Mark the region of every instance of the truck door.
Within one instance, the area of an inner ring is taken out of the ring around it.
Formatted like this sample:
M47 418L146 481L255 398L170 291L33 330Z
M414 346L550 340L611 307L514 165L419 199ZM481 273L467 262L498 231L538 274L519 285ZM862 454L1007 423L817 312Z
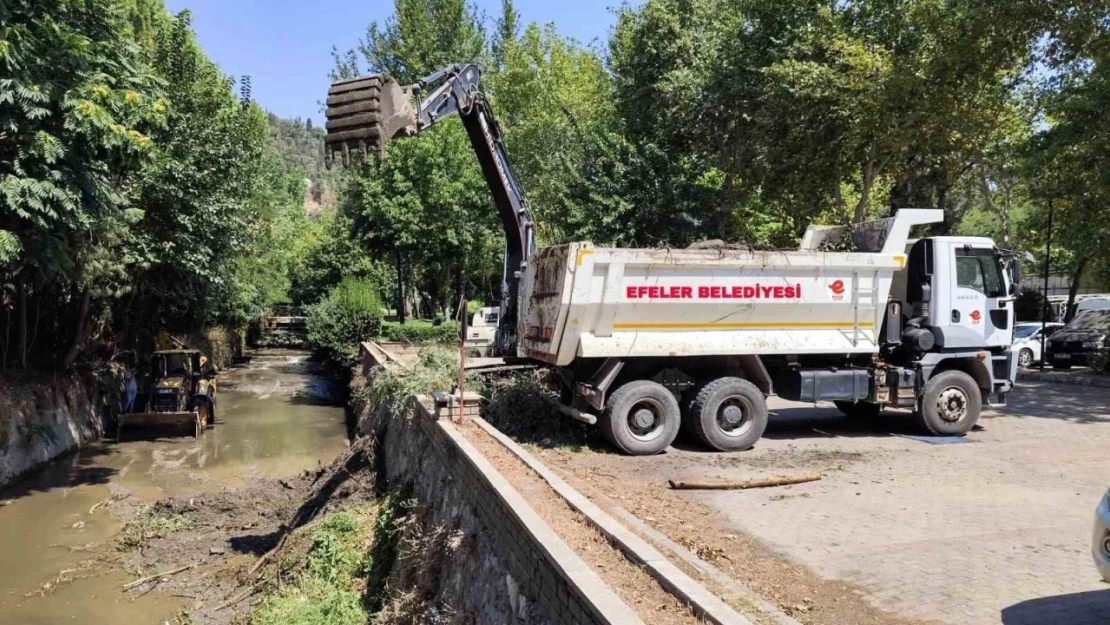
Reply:
M981 342L981 347L1007 346L1012 342L1013 322L1013 306L1003 275L998 256L992 248L952 245L952 263L955 287L951 291L951 299L949 324L970 330Z

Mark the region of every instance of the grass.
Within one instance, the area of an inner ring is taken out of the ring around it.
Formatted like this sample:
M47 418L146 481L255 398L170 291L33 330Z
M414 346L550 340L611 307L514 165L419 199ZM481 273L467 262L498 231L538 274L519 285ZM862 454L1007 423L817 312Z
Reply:
M392 341L410 343L457 343L459 339L459 327L457 321L437 322L431 320L415 319L409 319L403 325L395 321L383 321L380 338L385 341Z
M367 547L379 517L377 506L366 506L326 516L313 530L303 566L297 567L289 584L283 584L265 597L252 616L252 625L362 625L368 621L368 613L363 600L372 553Z
M159 538L172 533L194 529L200 526L199 522L183 514L157 504L141 508L135 517L125 525L116 541L116 550L126 552L144 547L151 539Z

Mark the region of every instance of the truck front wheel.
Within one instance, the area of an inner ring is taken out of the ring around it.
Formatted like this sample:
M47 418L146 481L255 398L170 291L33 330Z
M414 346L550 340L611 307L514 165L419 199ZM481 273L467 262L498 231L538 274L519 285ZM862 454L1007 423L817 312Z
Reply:
M631 455L651 455L660 453L672 443L678 432L681 420L680 408L673 394L660 384L647 380L636 380L620 387L610 395L606 409L599 424L605 437L622 451Z
M766 429L768 418L766 403L762 391L746 380L734 377L724 377L708 383L699 390L686 416L687 429L708 446L719 451L736 451L752 448Z
M969 431L975 424L980 415L982 399L979 387L971 376L961 370L948 370L938 374L927 382L921 401L921 407L917 414L918 419L926 430L935 435L962 435Z

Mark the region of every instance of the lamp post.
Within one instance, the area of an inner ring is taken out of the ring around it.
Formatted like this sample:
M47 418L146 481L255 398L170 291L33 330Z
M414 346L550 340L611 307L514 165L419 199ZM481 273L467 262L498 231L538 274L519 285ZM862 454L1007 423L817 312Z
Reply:
M1042 309L1042 329L1040 334L1041 354L1039 365L1039 369L1043 372L1047 358L1046 330L1047 324L1047 319L1050 309L1048 297L1050 264L1051 258L1051 246L1053 222L1053 202L1051 196L1048 200L1048 223L1046 245L1046 254L1044 266L1044 287Z

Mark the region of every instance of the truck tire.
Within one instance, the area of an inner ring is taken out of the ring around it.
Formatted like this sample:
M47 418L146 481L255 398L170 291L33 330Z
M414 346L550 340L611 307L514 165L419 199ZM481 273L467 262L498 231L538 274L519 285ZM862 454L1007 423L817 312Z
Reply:
M933 435L963 435L973 427L979 418L982 403L981 392L975 380L968 374L959 370L947 370L936 375L926 383L921 402L921 407L916 416L924 428Z
M766 429L768 418L766 403L762 392L749 381L734 377L724 377L712 381L700 388L691 404L685 420L688 431L707 446L719 451L738 451L752 448Z
M880 405L874 403L862 401L853 402L847 401L834 401L833 403L840 412L851 419L874 419L880 415L882 408Z
M660 384L649 380L636 380L619 387L610 396L604 413L598 423L606 438L623 452L632 455L651 455L660 453L670 445L677 435L681 421L681 410L673 394Z

